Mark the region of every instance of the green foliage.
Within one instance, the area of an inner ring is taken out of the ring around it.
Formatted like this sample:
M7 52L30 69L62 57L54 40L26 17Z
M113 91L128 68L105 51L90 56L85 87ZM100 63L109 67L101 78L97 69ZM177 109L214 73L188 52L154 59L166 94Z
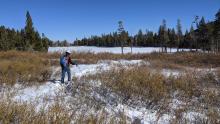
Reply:
M13 29L6 28L3 26L0 27L0 51L13 50L17 50L28 51L26 50L33 51L47 51L48 47L48 42L49 44L50 40L44 36L41 37L38 32L34 29L32 19L30 14L27 10L26 17L26 24L24 29L18 30L16 31Z

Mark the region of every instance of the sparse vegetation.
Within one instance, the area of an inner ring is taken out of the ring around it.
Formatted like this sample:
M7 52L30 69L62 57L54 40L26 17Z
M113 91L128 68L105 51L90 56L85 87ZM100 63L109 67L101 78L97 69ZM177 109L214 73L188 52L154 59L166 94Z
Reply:
M203 120L199 117L196 117L196 122L219 122L219 116L217 108L220 108L219 93L219 68L212 72L196 71L193 69L188 69L186 68L205 67L210 64L210 67L219 67L219 54L193 53L187 53L165 54L161 53L143 54L124 54L124 55L105 53L96 54L90 53L72 53L72 59L78 59L79 63L89 64L96 63L101 60L112 60L129 59L127 60L141 59L150 62L150 65L145 64L141 65L134 65L128 68L119 65L110 69L105 71L101 70L97 74L84 76L80 78L74 78L74 82L82 83L80 87L80 92L84 92L83 100L79 103L92 104L92 106L99 110L102 109L103 103L95 99L88 95L91 92L99 89L93 89L85 84L92 81L101 82L101 90L115 94L119 98L115 101L130 106L140 105L146 108L158 110L158 118L167 113L175 115L171 121L174 123L183 122L181 121L188 122L183 115L189 111L197 111L205 114L208 118ZM0 57L0 78L1 84L14 85L12 84L19 83L27 85L32 85L36 83L43 82L51 77L51 65L58 65L57 61L60 55L59 53L38 53L9 51L7 52L1 52ZM1 108L0 113L0 122L5 123L9 122L10 123L18 122L23 123L45 123L49 122L54 123L69 123L74 120L77 123L99 123L103 122L105 123L108 118L108 122L117 123L117 122L126 123L126 115L118 116L119 120L115 121L115 117L111 119L104 113L100 115L83 116L74 118L74 114L70 115L66 113L70 112L70 108L66 108L58 103L51 106L46 110L36 111L34 105L26 103L17 103L13 101L8 102L2 100L0 104ZM178 76L172 76L166 77L160 73L163 68L182 70ZM178 108L173 110L169 107L171 99L181 99L182 102L186 104L183 108Z

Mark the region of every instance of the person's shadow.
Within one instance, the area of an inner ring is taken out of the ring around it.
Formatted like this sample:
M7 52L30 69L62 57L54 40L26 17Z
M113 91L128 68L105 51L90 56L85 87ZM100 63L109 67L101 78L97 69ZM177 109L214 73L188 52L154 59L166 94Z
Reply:
M58 83L61 83L61 80L51 79L47 81L51 82L55 84Z

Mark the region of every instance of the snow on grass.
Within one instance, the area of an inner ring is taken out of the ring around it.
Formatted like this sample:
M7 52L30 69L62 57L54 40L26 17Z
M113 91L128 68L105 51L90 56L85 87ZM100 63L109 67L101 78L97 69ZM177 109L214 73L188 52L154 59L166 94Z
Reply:
M15 101L26 102L33 102L38 101L43 102L43 100L47 97L50 99L54 99L57 95L58 94L63 92L60 83L60 77L55 77L55 73L60 70L60 67L53 67L54 73L53 71L52 77L55 78L54 82L49 81L42 85L38 86L34 86L23 88L20 87L16 85L15 86L14 88L18 90L14 98ZM119 64L126 66L130 65L139 64L143 63L142 60L134 60L130 61L124 60L116 61L107 60L103 61L98 62L100 63L94 64L84 64L77 66L72 66L71 69L72 76L79 77L89 74L94 74L101 69L102 70L107 70L111 68L111 66L113 66ZM66 74L65 81L67 81L67 76Z
M120 104L114 108L114 111L120 112L125 114L126 116L131 118L132 119L132 123L136 119L140 120L141 123L148 124L155 123L157 122L159 124L168 124L171 117L169 115L165 114L163 115L159 118L157 118L157 111L151 110L144 108L133 108L126 105Z
M48 82L44 84L39 86L33 86L29 87L19 90L15 97L14 96L14 100L23 101L32 101L37 100L46 96L51 97L57 96L56 95L59 91L60 84L57 83L57 84L49 82Z
M108 70L112 67L114 66L121 65L127 67L134 65L140 65L144 64L148 65L151 63L147 62L146 62L142 60L120 60L116 61L112 60L102 60L104 61L100 61L96 64L82 64L78 66L73 66L75 67L71 68L71 72L74 76L79 77L80 77L87 74L94 74L99 71L102 70Z
M63 96L65 100L63 101L62 101L64 105L68 106L67 100L74 99L77 101L80 101L76 99L81 96L75 97L75 98L65 94L61 86L58 81L54 83L53 83L49 81L39 86L33 86L19 89L20 86L19 85L15 85L18 90L16 94L13 99L16 101L24 102L37 103L36 109L37 107L38 111L40 107L46 107L54 103L58 94L64 95ZM159 119L157 111L139 107L135 108L126 105L119 102L118 101L118 105L114 105L110 103L106 105L104 109L112 115L116 113L123 113L133 121L136 119L142 121L140 122L146 124L153 123L164 124L168 124L170 119L172 118L172 116L167 114L163 114ZM117 65L121 65L127 67L132 67L132 65L140 65L144 64L149 65L151 63L140 60L120 60L116 61L110 60L102 60L104 61L100 61L96 64L84 64L76 66L72 66L71 69L72 76L79 77L89 74L94 74L98 72L100 70L107 70ZM184 103L174 98L170 105L172 109L175 109L180 107ZM160 72L166 76L175 75L177 76L179 73L178 71L168 70L167 69ZM107 99L103 97L99 94L95 92L92 92L92 96L97 99L105 102L109 102L108 97ZM190 120L192 117L190 116L198 115L195 113L186 113L184 116ZM54 73L58 71L60 71L60 67L53 67ZM87 110L88 113L97 113L92 107L91 110ZM56 80L60 80L60 76L56 76L52 73L52 77L56 78ZM94 84L89 84L92 86L101 86L96 84L101 83L99 82L94 82ZM87 108L79 108L83 110L82 111ZM47 98L46 103L45 102L45 98L46 100ZM114 96L111 97L114 98ZM67 81L67 76L66 79ZM92 82L87 82L90 83ZM85 103L80 103L83 104Z
M171 69L173 70L169 69L162 69L161 73L165 76L167 77L172 76L177 76L181 73L180 72L179 70L175 70Z
M121 54L121 47L103 47L87 46L74 46L70 47L50 47L48 48L48 52L60 52L62 53L68 50L70 51L79 52L86 52L99 53L103 53L107 52L108 53ZM157 52L161 51L161 48L159 47L133 47L132 49L132 53L148 53ZM124 47L124 53L131 53L131 48L129 47ZM174 53L172 52L177 52L177 49L175 48L171 48L171 52ZM180 51L188 51L191 49L180 49ZM170 52L170 49L168 49L168 52Z
M60 67L53 67L54 73L53 71L52 77L55 78L56 78L54 83L50 82L50 81L45 83L45 84L38 86L33 86L29 87L19 90L17 94L14 99L20 101L32 101L41 98L43 98L43 96L47 96L53 98L51 97L58 95L56 94L63 91L60 91L60 87L61 87L59 83L60 77L54 77L54 74L55 72L60 70ZM79 77L89 74L94 74L101 70L108 70L112 67L118 65L129 67L133 65L138 65L145 64L149 65L149 63L141 60L130 60L132 61L126 60L121 60L117 61L109 60L104 60L106 61L101 61L96 64L84 64L76 66L72 66L71 68L71 72L72 76ZM67 81L67 76L66 74L65 81ZM169 73L172 73L170 70ZM165 73L165 75L169 75L167 74ZM167 72L166 70L165 72ZM18 89L17 87L16 89Z

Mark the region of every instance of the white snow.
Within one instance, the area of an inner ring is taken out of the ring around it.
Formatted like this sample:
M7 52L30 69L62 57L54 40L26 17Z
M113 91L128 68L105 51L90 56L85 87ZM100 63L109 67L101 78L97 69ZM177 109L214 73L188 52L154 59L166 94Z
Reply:
M164 69L162 69L161 73L165 76L167 77L172 76L178 76L180 73L180 71L178 70Z
M38 101L41 97L42 98L46 96L50 97L57 96L55 95L59 92L60 84L56 83L56 84L54 83L48 82L44 84L39 86L33 86L29 87L19 90L15 97L14 96L14 100L23 101L32 101L37 99Z
M169 121L171 117L168 115L166 114L162 115L157 121L157 111L150 110L145 108L136 109L129 107L125 105L120 104L115 108L114 109L114 110L119 111L123 113L127 116L131 118L133 122L134 120L135 119L137 118L142 122L140 123L149 124L158 122L156 123L160 124L169 124Z
M69 47L50 47L48 48L48 52L52 53L53 52L60 52L62 53L68 50L70 51L79 52L77 53L81 52L85 52L100 53L106 53L106 52L108 53L121 54L121 47L103 47L87 46L73 46ZM133 47L132 49L132 53L148 53L157 52L161 51L161 48L159 47ZM129 47L124 47L124 53L131 53L131 48ZM171 48L171 51L172 53L177 51L177 49L175 48ZM188 51L191 49L180 49L180 51ZM170 52L170 49L168 49L168 52Z

